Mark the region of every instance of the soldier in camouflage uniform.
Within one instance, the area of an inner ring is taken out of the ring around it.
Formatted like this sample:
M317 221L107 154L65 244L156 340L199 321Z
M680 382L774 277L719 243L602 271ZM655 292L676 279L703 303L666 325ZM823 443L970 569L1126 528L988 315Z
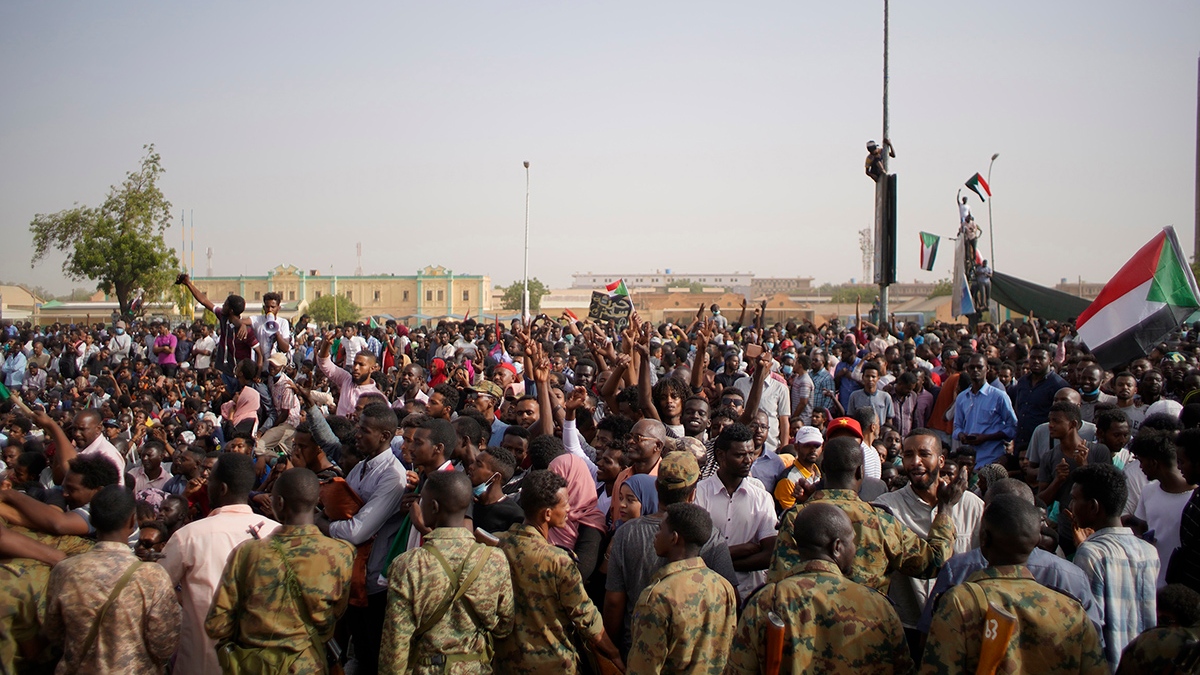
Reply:
M388 597L379 664L381 673L411 673L431 675L447 672L485 675L492 672L493 640L507 637L513 628L513 593L508 563L501 550L476 543L470 530L465 527L465 514L472 500L471 482L464 473L451 471L430 474L423 488L419 504L423 522L434 528L424 539L423 545L399 555L388 571Z
M699 506L683 503L668 505L654 541L655 553L669 561L654 574L634 609L628 666L631 673L673 673L693 675L718 675L723 672L736 622L737 595L731 584L720 575L708 569L699 554L701 547L708 542L713 530L711 516Z
M512 528L502 536L500 545L510 565L515 604L514 631L498 644L495 662L496 673L520 675L573 675L577 672L580 655L572 644L572 634L615 664L621 664L619 652L605 632L600 613L585 593L578 567L567 552L548 543L546 536L551 527L563 527L570 511L565 479L548 471L530 471L522 483L521 505L525 514L525 522Z
M833 504L817 502L801 510L794 520L797 562L779 582L769 582L747 601L737 628L726 673L763 673L767 659L768 614L773 612L785 622L780 673L821 673L829 675L886 675L911 673L914 668L900 619L885 595L847 578L856 557L855 534L850 518Z
M289 671L295 675L326 673L325 643L332 638L336 623L348 604L354 549L349 543L322 535L313 521L313 513L319 498L319 481L309 469L294 468L284 472L275 483L272 495L272 508L282 524L267 540L247 540L234 549L226 566L205 623L206 633L214 640L234 639L240 646L278 649L298 654ZM309 620L317 636L316 645L310 635ZM303 608L297 605L297 588L304 603Z
M998 673L1034 672L1044 675L1086 674L1106 675L1110 669L1100 645L1099 634L1080 604L1069 596L1039 584L1024 565L1040 538L1040 513L1031 503L1014 495L1003 495L990 502L983 515L980 549L990 565L942 595L935 610L920 675L944 675L975 672L979 664L988 608L993 605L1016 617L1017 627L1000 659ZM993 630L992 621L987 619L988 629Z
M0 558L7 559L0 566L0 673L24 671L32 656L27 650L36 649L36 639L40 631L46 607L46 591L52 565L56 564L67 556L89 551L94 545L94 541L71 535L57 536L29 531L24 528L7 528L0 525Z
M940 509L933 521L928 539L923 539L892 516L861 500L857 494L863 478L862 451L858 441L851 437L839 437L826 441L822 466L823 476L821 488L806 501L799 501L781 517L778 536L768 575L768 581L778 581L786 577L790 569L801 561L793 537L795 519L807 505L821 503L834 505L844 511L853 525L858 549L847 576L852 580L884 593L888 591L891 573L898 571L911 577L925 579L935 578L944 562L953 554L955 528L948 509ZM953 484L939 486L938 503L954 504L961 498L965 485L965 475Z

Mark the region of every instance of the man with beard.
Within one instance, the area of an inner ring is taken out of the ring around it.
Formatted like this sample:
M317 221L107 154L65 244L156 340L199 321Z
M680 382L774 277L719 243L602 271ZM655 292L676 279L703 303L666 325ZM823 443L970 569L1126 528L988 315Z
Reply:
M1165 382L1162 373L1156 370L1147 370L1142 376L1138 385L1138 402L1143 406L1148 407L1159 400L1163 397Z
M349 416L355 409L359 397L368 392L382 393L370 377L378 368L375 356L368 351L362 350L356 352L348 371L336 366L330 358L330 350L337 333L329 330L325 335L317 355L318 367L338 390L338 403L336 414L340 416Z
M883 494L876 499L876 503L886 506L895 518L923 539L927 539L931 530L935 512L946 511L954 523L956 535L953 542L953 554L965 553L978 545L978 531L984 508L983 500L970 492L965 492L956 503L948 507L938 501L938 486L948 480L943 476L947 462L942 445L934 433L924 429L915 429L904 441L901 454L903 469L909 478L909 483L899 490ZM911 644L916 644L918 623L928 595L934 584L934 579L918 579L898 572L893 574L888 594L895 604Z

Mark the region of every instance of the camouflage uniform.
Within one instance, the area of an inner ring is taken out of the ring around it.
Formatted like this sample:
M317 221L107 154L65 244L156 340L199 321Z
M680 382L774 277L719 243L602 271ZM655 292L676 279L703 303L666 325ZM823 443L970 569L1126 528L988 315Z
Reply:
M1024 566L987 567L970 576L967 583L978 582L989 605L994 604L1017 617L1017 628L997 672L1005 673L1036 672L1040 675L1081 674L1106 675L1111 672L1100 645L1099 635L1080 604L1069 596L1041 585ZM965 584L959 584L942 595L934 614L920 675L948 675L975 671L978 665L986 613Z
M523 524L514 526L501 536L500 546L510 565L514 595L515 619L513 632L498 643L495 664L497 673L520 675L560 674L573 675L577 672L579 656L571 641L573 635L591 645L603 632L602 618L596 607L586 595L578 568L567 552L550 544L535 527Z
M1174 626L1155 628L1145 631L1127 645L1122 653L1119 666L1116 671L1116 675L1141 675L1151 673L1170 673L1176 658L1180 656L1186 644L1200 639L1200 626L1188 628Z
M729 658L726 673L760 673L765 669L768 613L773 611L785 621L781 673L820 673L831 675L907 674L913 672L913 663L900 620L886 596L843 576L836 564L823 560L808 560L793 566L781 581L768 583L747 601L740 619Z
M409 658L415 656L413 673L424 675L444 672L434 656L457 655L478 655L480 660L455 661L445 672L479 674L491 673L492 640L505 637L513 630L513 592L508 563L501 550L477 544L470 530L459 527L442 527L424 536L424 545L397 556L388 573L389 588L380 659L380 672L409 673ZM411 645L413 635L455 592L442 565L430 550L435 547L449 566L459 574L459 583L463 584L482 554L481 571L456 604L448 609L440 621L418 638L416 648Z
M46 602L45 593L51 569L48 564L26 559L6 560L0 567L0 673L17 673L17 658L21 651L21 645L35 639L41 628L41 619L45 612Z
M793 530L796 517L806 504L825 502L838 507L850 518L856 537L857 549L849 579L887 594L891 573L898 571L911 577L925 579L934 578L946 560L953 555L955 528L948 509L939 510L933 521L928 539L923 539L892 516L862 501L853 490L824 489L817 492L803 504L799 504L785 512L780 521L779 532L768 575L768 582L778 581L787 576L789 570L800 561L795 546Z
M50 573L46 591L46 610L43 621L43 632L51 644L63 644L63 656L57 671L87 673L91 675L161 673L179 643L181 628L181 608L167 571L157 564L140 564L115 598L103 622L99 623L95 641L84 654L85 639L119 580L138 560L126 543L99 541L90 552L65 559L56 565Z
M707 568L702 558L696 557L666 564L655 572L637 603L633 613L632 644L628 659L628 668L630 673L676 673L694 675L718 675L723 672L736 622L737 597L729 581Z
M216 640L234 638L241 646L278 648L301 654L289 671L294 674L314 674L327 672L323 644L331 638L337 621L347 607L354 551L351 544L322 535L315 525L291 526L283 525L265 540L246 540L234 549L226 566L205 623L205 629L209 637ZM287 562L293 571L322 646L319 650L314 646L294 595L285 582L284 566L271 542L278 539L286 553Z

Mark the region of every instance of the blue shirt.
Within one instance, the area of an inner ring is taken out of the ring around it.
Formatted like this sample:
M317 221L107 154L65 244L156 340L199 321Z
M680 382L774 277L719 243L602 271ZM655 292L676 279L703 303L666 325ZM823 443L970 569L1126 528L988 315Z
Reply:
M1067 561L1036 547L1028 558L1026 566L1038 583L1068 595L1080 602L1088 616L1095 625L1098 633L1102 633L1103 615L1101 606L1096 603L1087 577L1079 568ZM980 549L976 549L955 555L944 564L928 597L918 625L919 631L929 633L933 613L940 596L952 587L962 583L977 571L989 566Z
M768 493L773 493L776 483L781 475L786 469L783 462L775 452L765 446L763 452L753 463L751 469L751 476L759 480L766 488Z
M495 418L491 426L491 435L489 441L489 446L500 446L503 440L505 431L509 425L504 423L497 418Z
M956 439L961 432L970 435L1000 433L1006 439L1012 439L1017 429L1017 419L1008 396L1005 392L985 384L976 394L971 387L957 395L954 406L953 435ZM975 446L976 453L975 466L982 467L994 462L1005 454L1004 444L1005 439L984 442Z
M832 401L830 397L823 392L828 390L832 392L835 388L833 378L826 368L822 367L810 371L810 375L813 383L813 392L810 398L810 404L812 409L824 408L828 411L832 406Z
M1057 391L1063 388L1070 388L1069 384L1056 373L1050 372L1035 386L1028 375L1023 376L1010 387L1009 393L1018 421L1015 440L1019 446L1028 443L1036 427L1048 421L1049 410Z
M24 382L27 368L27 359L19 346L15 346L4 362L3 367L3 381L6 386L11 389L17 389L21 388Z
M836 382L837 375L844 373L842 378L838 387L838 400L847 415L850 413L849 402L850 395L855 391L862 389L861 383L853 379L852 374L855 367L861 363L861 359L856 359L852 365L840 360L835 368L834 377Z
M1105 657L1115 670L1125 646L1143 631L1157 625L1156 606L1156 595L1159 570L1159 556L1156 548L1135 535L1129 527L1114 527L1099 529L1080 545L1073 560L1089 580L1093 596L1101 604Z

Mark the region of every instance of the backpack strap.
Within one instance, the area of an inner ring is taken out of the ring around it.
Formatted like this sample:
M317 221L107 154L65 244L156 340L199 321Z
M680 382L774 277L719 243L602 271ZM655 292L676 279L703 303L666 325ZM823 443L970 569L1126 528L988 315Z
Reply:
M424 621L414 634L414 639L427 632L435 626L445 615L454 604L464 596L466 591L477 578L481 572L485 555L475 555L475 561L467 576L465 581L461 581L461 572L466 569L467 564L475 553L480 552L486 553L486 546L476 543L464 558L462 569L456 572L451 567L441 552L435 547L431 545L422 545L423 549L431 553L443 568L450 580L452 592L450 598L441 605L437 611Z
M83 659L91 649L97 639L100 626L111 607L121 592L131 579L134 573L142 564L142 560L137 560L129 565L110 593L105 603L98 612L88 632L79 655L79 661ZM68 672L74 673L77 668L70 668Z
M289 562L284 548L278 537L271 536L271 547L279 554L284 570L284 584L292 596L307 630L309 639L323 662L325 655L325 646L317 632L308 606L299 587L299 580Z

